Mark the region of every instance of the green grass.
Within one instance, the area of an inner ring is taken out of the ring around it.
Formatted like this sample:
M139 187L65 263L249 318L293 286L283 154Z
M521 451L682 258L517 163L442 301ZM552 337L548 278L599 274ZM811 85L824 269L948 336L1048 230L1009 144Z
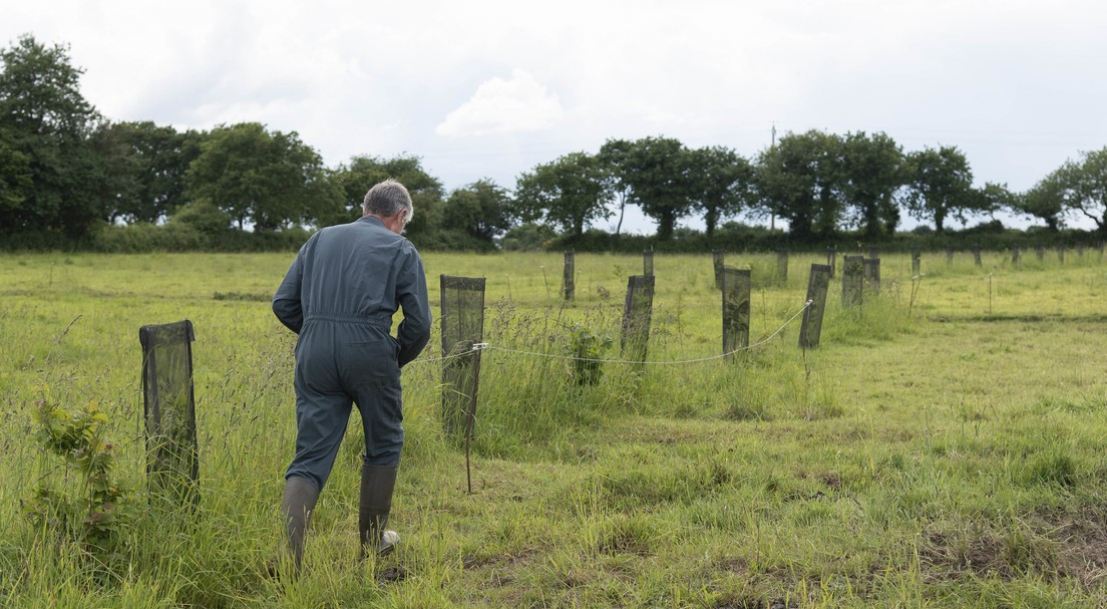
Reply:
M1107 463L1101 447L1107 427L1107 384L1104 380L1107 268L1094 250L1059 262L1024 250L1017 268L1006 254L984 252L981 268L964 252L947 265L944 252L927 252L912 302L911 260L905 254L882 259L882 293L857 310L841 309L840 274L832 283L820 348L803 352L796 346L799 320L736 361L636 366L609 361L597 386L576 386L561 355L574 323L617 340L628 275L642 271L640 257L578 254L575 302L560 300L561 254L425 255L436 318L439 274L487 277L485 340L472 465L473 495L466 492L465 453L441 433L438 334L421 360L404 370L406 443L392 521L403 537L402 551L378 563L358 564L355 534L360 425L354 420L314 518L303 577L294 582L273 582L262 573L279 542L278 501L294 438L292 337L271 315L267 301L291 261L291 255L7 255L0 259L0 523L0 606L119 607L768 607L777 600L798 607L1089 607L1107 604L1107 511L1103 509ZM47 531L32 528L21 507L41 478L65 478L34 441L31 413L43 395L70 407L94 400L109 414L120 479L135 492L141 514L125 531L126 553L99 561ZM193 320L202 499L195 516L146 507L138 327L185 318ZM709 256L656 256L657 291L648 360L662 362L708 358L721 352L720 304ZM728 255L728 263L753 270L751 343L769 337L800 309L814 255L792 255L786 283L776 280L776 256ZM403 566L406 580L382 584L379 574Z

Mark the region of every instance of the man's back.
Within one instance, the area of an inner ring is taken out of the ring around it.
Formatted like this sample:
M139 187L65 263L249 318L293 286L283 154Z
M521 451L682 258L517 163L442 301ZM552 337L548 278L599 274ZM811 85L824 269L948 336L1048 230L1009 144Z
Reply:
M305 319L317 316L378 319L382 314L390 318L397 309L397 276L402 268L410 268L411 258L418 258L414 248L406 239L388 230L374 218L367 217L352 223L323 229L306 244L302 253L303 287L301 297Z
M297 333L316 322L368 324L389 333L393 314L402 306L405 316L397 337L400 344L399 365L403 365L419 354L429 337L431 319L423 267L418 253L409 241L387 229L379 219L369 216L352 223L326 228L315 234L302 248L273 300L274 311L284 324Z

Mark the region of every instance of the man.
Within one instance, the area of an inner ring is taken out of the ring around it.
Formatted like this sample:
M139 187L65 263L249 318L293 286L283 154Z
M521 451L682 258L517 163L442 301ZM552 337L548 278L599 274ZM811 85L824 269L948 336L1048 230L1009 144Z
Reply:
M399 539L395 533L386 529L403 441L400 368L417 357L429 340L431 317L423 265L416 248L400 234L413 215L412 199L403 184L389 179L371 188L364 198L362 218L349 224L325 228L313 235L301 249L272 300L272 309L281 322L299 336L296 351L295 378L297 435L295 455L285 474L286 482L281 509L287 531L287 540L296 571L300 567L309 519L329 475L348 422L352 404L358 405L365 437L359 508L359 529L362 559L371 551L386 554ZM390 334L392 316L402 306L404 318L394 339Z

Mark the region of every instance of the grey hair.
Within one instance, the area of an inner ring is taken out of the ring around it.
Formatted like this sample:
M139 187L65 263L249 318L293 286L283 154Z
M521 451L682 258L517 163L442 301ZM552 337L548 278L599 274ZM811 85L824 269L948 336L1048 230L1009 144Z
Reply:
M362 207L363 213L383 217L391 216L401 211L406 211L404 219L405 223L410 222L413 215L413 205L411 197L406 188L399 181L388 179L377 184L370 189L365 196Z

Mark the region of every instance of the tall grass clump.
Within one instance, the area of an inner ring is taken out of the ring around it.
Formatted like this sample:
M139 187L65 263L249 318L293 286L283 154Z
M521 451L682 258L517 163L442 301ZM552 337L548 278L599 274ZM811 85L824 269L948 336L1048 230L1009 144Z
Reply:
M568 311L563 307L538 313L521 309L509 301L500 299L486 313L486 338L495 348L488 350L482 359L478 414L474 425L475 449L482 454L518 458L562 450L573 435L596 424L609 414L612 403L610 384L620 383L612 367L604 362L612 345L612 319L606 308L592 308L582 311Z
M912 316L909 302L904 301L897 284L878 294L868 292L864 294L862 304L851 307L842 306L840 294L828 293L826 310L824 315L821 344L841 344L870 343L874 341L888 341L899 335L912 332L916 328L918 321Z

